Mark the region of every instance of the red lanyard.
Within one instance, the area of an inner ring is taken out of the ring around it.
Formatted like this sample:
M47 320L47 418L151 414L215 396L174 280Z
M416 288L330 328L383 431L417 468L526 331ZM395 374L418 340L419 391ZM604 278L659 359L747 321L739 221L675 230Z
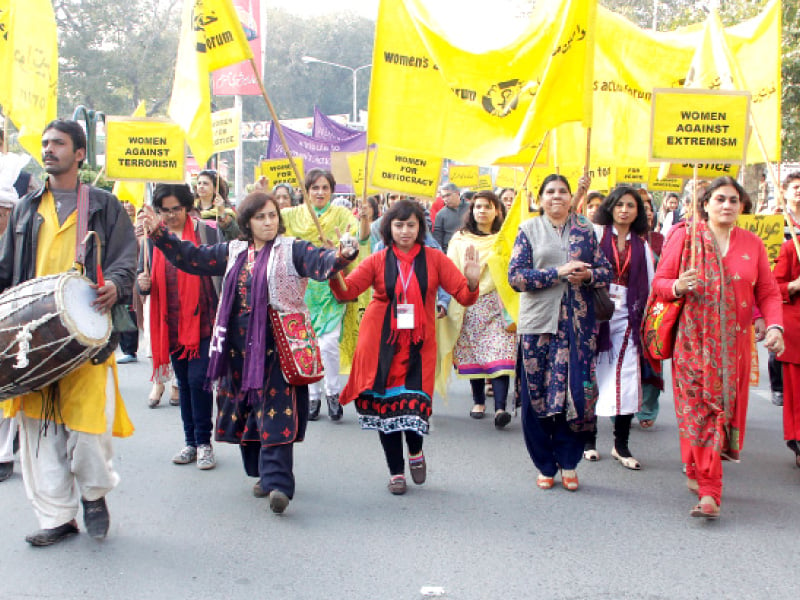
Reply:
M623 274L627 269L630 263L632 252L630 252L629 246L627 247L628 251L625 260L625 262L620 269L620 260L619 253L616 241L612 239L612 249L616 265L617 275L618 278L621 279Z

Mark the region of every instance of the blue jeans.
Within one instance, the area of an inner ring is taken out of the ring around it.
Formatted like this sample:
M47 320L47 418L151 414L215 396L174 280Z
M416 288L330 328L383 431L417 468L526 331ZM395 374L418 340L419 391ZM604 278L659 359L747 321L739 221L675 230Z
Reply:
M199 357L193 359L178 358L182 352L176 352L171 355L171 362L179 390L181 416L183 423L186 446L210 445L213 426L212 418L213 414L213 393L204 389L209 359L208 358L210 337L200 340Z

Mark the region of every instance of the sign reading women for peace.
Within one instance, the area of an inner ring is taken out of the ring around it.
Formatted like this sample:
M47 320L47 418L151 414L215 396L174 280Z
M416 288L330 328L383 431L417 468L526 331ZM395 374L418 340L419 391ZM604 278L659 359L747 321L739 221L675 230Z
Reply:
M294 170L291 165L289 159L273 159L260 162L260 175L267 177L270 187L280 183L287 183L296 188L303 184L298 180ZM304 161L302 157L295 156L293 160L299 172L304 175Z
M615 184L620 185L646 182L649 172L647 167L617 167L615 170Z
M442 158L418 153L411 153L386 146L379 146L377 150L373 169L371 175L371 185L377 188L404 193L411 195L432 198L436 196L442 165Z
M748 123L750 104L750 92L677 89L655 89L653 96L652 108L650 161L681 162L709 161L717 163L741 162L744 158L748 140Z
M143 181L184 183L184 162L185 140L183 131L179 125L168 120L156 119L107 117L106 122L106 172L109 179Z

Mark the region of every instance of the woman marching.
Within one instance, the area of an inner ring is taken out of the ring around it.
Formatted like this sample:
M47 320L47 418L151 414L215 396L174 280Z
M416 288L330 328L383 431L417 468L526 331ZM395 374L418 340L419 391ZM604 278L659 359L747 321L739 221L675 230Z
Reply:
M329 284L336 298L342 301L352 300L372 286L374 295L363 316L350 377L341 395L343 405L354 400L362 428L378 430L390 473L389 490L394 495L405 494L406 488L403 434L408 448L411 477L417 485L425 482L427 469L422 447L424 434L428 434L436 364L435 314L437 289L440 285L462 305L471 306L478 297L479 262L476 249L466 249L463 275L441 251L425 247L424 211L416 201L400 200L393 204L382 218L381 230L386 248L369 256L346 279L347 290L343 290L337 280L330 280Z
M772 275L763 242L756 235L736 226L736 220L747 200L747 194L732 177L720 177L713 181L702 196L694 233L691 224L679 224L668 238L653 284L653 294L667 300L686 297L678 322L673 354L673 385L682 459L687 466L688 487L701 499L690 511L692 517L719 517L722 489L722 458L738 462L744 441L751 365L751 335L754 303L765 318L767 326L765 347L779 355L784 349L780 291ZM693 241L696 249L695 268L691 268Z
M314 247L310 243L284 236L279 207L273 196L262 193L252 193L240 203L238 225L246 240L199 247L180 241L157 222L151 210L146 222L152 240L170 261L187 273L224 276L207 375L210 381L218 383L218 412L216 440L240 445L246 475L259 478L252 492L258 497L269 496L270 510L281 514L294 496L293 443L303 441L308 419L308 387L288 385L281 371L267 306L279 312L309 312L303 301L307 277L322 280L333 276L355 258L358 252L357 241L350 235L342 236L338 252Z
M595 228L602 251L611 266L610 294L615 306L611 321L600 325L598 339L597 378L599 393L595 415L614 417L614 445L610 454L624 467L638 471L642 466L631 454L628 443L632 419L641 406L642 396L640 363L641 355L641 324L654 273L653 257L648 245L642 238L648 231L647 214L640 195L631 187L619 186L610 192L595 214ZM595 434L588 437L584 450L584 457L591 461L599 460Z
M207 221L216 222L225 240L230 241L238 238L240 232L237 223L236 214L232 208L228 196L228 186L224 179L214 170L203 170L198 174L196 182L196 207L200 212L200 217Z
M471 246L477 249L480 257L481 274L479 283L480 295L477 302L466 309L453 300L447 308L447 318L440 327L442 365L439 372L446 377L454 363L459 377L470 379L474 403L469 416L477 419L484 418L486 401L485 380L491 381L494 399L494 425L500 430L510 423L511 415L506 409L510 378L514 371L516 356L516 336L504 308L497 290L497 285L488 266L488 260L493 255L495 242L503 221L504 206L492 191L479 191L470 204L465 225L450 241L447 255L462 272L466 253Z
M567 179L560 175L552 174L546 177L539 190L539 198L544 214L524 222L515 241L508 272L509 285L521 293L518 323L519 344L517 363L517 379L521 395L523 431L528 452L539 472L536 485L541 489L552 489L556 473L561 469L562 486L569 491L576 491L579 485L576 468L582 456L585 434L595 428L595 403L597 399L595 372L596 340L597 333L592 288L608 286L610 278L609 264L599 247L592 226L585 217L570 211L571 193Z

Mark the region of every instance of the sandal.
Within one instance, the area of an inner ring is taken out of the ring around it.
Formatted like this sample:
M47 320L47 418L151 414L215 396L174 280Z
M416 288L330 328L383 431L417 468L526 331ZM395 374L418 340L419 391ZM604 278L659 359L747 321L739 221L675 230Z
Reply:
M180 391L178 387L173 384L171 390L171 395L169 403L173 406L180 406Z
M575 470L562 470L561 472L562 486L567 490L573 492L578 490L579 486L579 481Z
M616 447L613 447L611 453L612 457L619 461L622 466L631 470L641 470L641 466L639 462L632 456L626 457L622 456L617 452Z
M652 428L654 424L654 420L648 419L646 419L639 422L641 428L643 429L647 429Z
M553 488L555 482L554 477L548 477L540 473L537 477L536 484L539 489L547 490Z
M690 512L690 516L695 517L704 517L710 520L719 518L720 514L720 509L715 500L710 496L703 496L698 504L693 507Z
M160 403L162 397L165 390L164 384L154 383L153 387L150 394L148 398L148 407L152 409L156 408Z
M588 449L583 452L583 456L585 460L592 462L596 462L600 460L600 456L599 452L595 449Z
M476 419L483 419L485 415L485 404L475 404L469 414L471 418Z

